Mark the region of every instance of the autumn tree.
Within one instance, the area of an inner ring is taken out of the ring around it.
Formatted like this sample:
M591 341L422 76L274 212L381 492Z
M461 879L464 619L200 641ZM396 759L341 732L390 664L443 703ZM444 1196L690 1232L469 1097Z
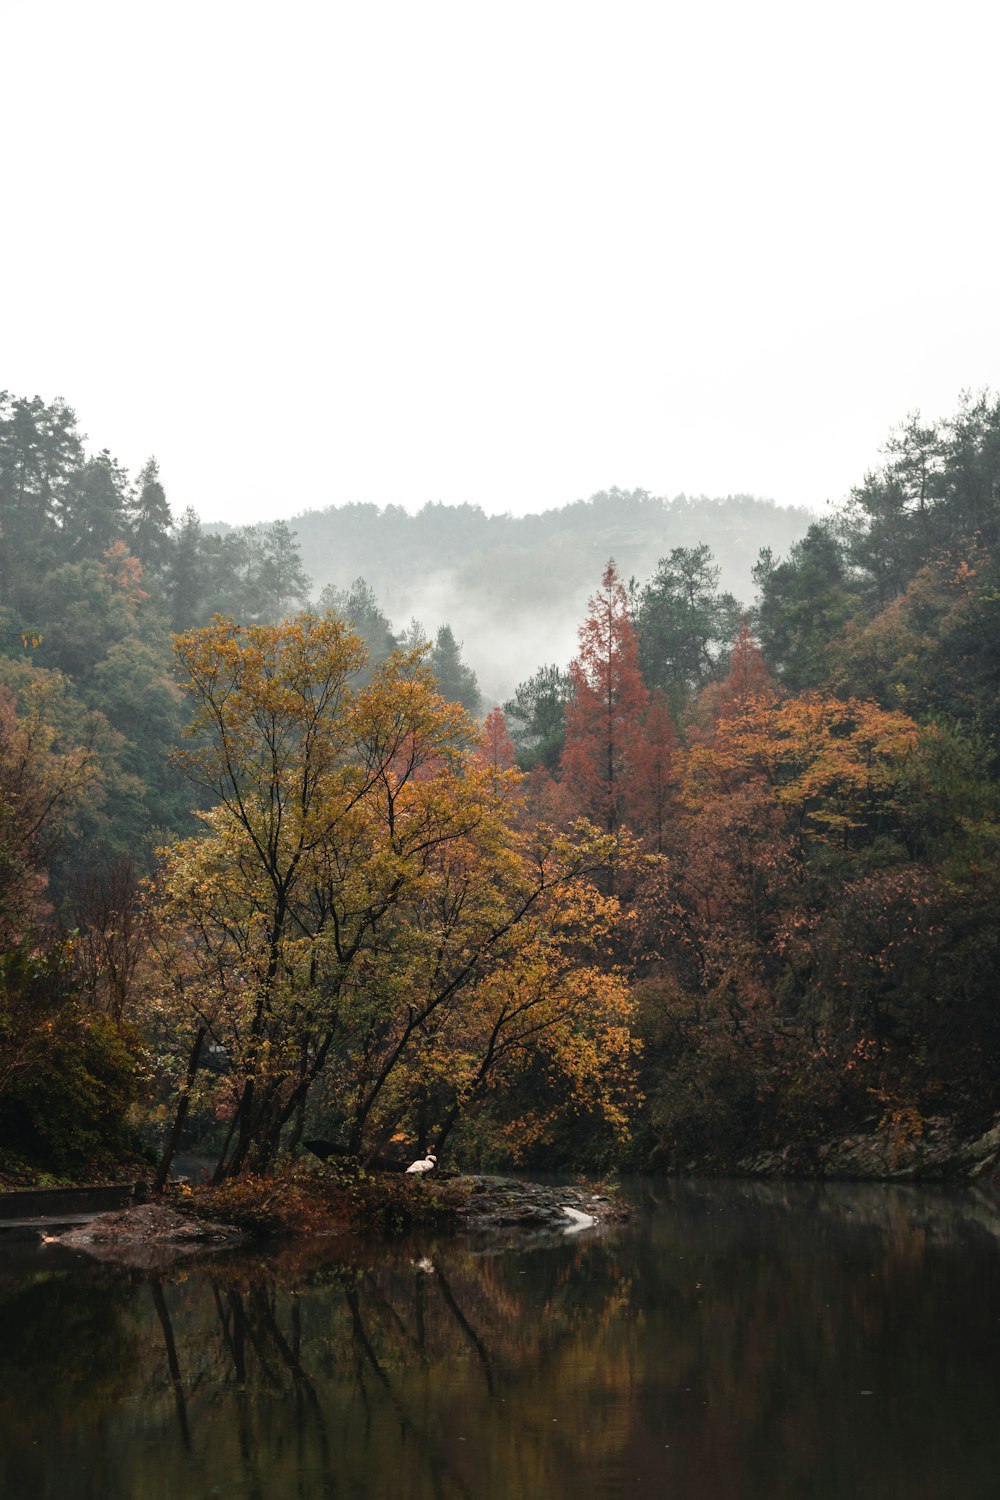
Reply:
M717 720L712 738L695 743L688 754L684 792L687 813L672 868L671 901L662 908L662 964L642 990L642 1024L659 1071L647 1079L654 1119L682 1153L710 1132L703 1159L734 1162L751 1144L792 1147L806 1161L812 1140L849 1123L858 1129L876 1106L888 1116L921 1100L918 1060L933 1012L928 985L940 996L941 954L949 943L930 918L940 887L919 834L929 807L944 797L951 826L972 818L974 799L961 806L930 771L936 732L872 703L812 694L786 700L751 694L737 714Z
M582 842L516 832L496 791L496 771L471 750L472 726L458 705L444 700L419 652L391 657L359 688L364 646L342 621L328 614L272 626L241 627L225 619L179 638L176 649L195 705L194 745L181 756L188 775L216 799L203 835L165 851L162 879L164 1014L176 1003L188 1026L192 1059L207 1039L227 1061L215 1098L229 1125L216 1172L219 1177L270 1162L288 1126L293 1140L320 1080L325 1123L351 1151L371 1150L399 1129L409 1130L420 1098L439 1112L416 1127L438 1138L447 1126L441 1111L461 1107L498 1036L513 1025L517 1007L500 1001L496 1024L483 1025L484 996L538 952L533 975L545 970L546 936L576 906L575 890L610 852L600 840ZM595 1021L577 1005L561 1004L559 983L552 983L549 1009L536 1034L569 1036ZM459 1034L479 1061L456 1068L447 1060ZM586 931L573 928L574 965L584 970ZM443 1071L453 1082L451 1101L428 1084Z
M92 749L83 745L64 750L50 719L46 673L27 673L21 712L17 712L13 694L0 686L0 942L8 947L39 931L45 920L49 861L74 812L100 774Z
M515 763L515 751L502 710L495 705L483 722L478 741L478 754L485 765L497 776L513 768Z
M29 671L18 713L11 694L0 688L0 1170L20 1174L55 1172L72 1176L113 1170L134 1148L125 1114L135 1095L137 1038L126 1034L115 1015L95 1014L82 1001L76 979L74 942L59 937L49 899L49 864L80 803L98 789L99 767L92 747L63 748L50 716L49 674Z
M579 811L608 832L614 832L624 817L632 755L640 737L648 696L639 670L637 642L629 617L627 593L611 560L603 573L601 588L588 602L588 615L578 630L579 653L570 666L572 695L566 707L566 741L561 763L562 781Z
M650 696L642 721L632 741L628 758L628 775L625 793L625 813L630 826L657 855L665 851L669 818L676 801L679 783L679 759L677 737L666 697L659 689L654 689Z
M736 719L746 711L755 699L777 700L780 695L778 685L768 670L762 653L746 620L741 623L733 643L725 676L707 685L700 695L692 716L692 731L699 739L712 739L718 721Z

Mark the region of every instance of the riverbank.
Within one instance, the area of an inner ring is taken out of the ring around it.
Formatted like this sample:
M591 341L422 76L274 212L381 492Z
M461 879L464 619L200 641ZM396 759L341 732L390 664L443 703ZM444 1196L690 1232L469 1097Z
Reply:
M611 1190L599 1185L549 1185L498 1176L454 1177L435 1182L394 1174L360 1174L352 1180L341 1173L310 1173L304 1178L294 1170L271 1179L243 1178L215 1189L175 1188L162 1202L131 1205L49 1233L39 1226L40 1241L151 1269L179 1256L233 1247L246 1242L309 1237L360 1236L390 1239L410 1229L485 1233L526 1231L571 1234L625 1218L628 1212Z
M736 1157L727 1168L707 1168L715 1175L855 1181L910 1181L932 1183L974 1182L1000 1176L1000 1118L975 1138L963 1134L947 1116L924 1117L904 1110L869 1132L835 1135L816 1141L796 1142L779 1149L754 1152ZM705 1163L686 1163L686 1171L706 1172Z

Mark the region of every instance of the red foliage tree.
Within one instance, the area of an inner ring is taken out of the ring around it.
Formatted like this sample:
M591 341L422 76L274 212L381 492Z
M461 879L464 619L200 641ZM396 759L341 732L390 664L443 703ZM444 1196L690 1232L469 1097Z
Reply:
M753 700L760 699L772 702L779 697L779 687L769 672L748 624L744 621L735 637L729 661L729 668L725 679L707 685L699 697L693 730L696 738L712 741L719 723L737 718L747 710Z
M508 730L503 711L498 707L494 707L487 716L483 723L478 743L477 752L483 763L496 774L510 769L514 766L516 757L514 745Z
M640 734L634 743L629 756L629 774L626 786L625 805L626 815L634 831L646 840L647 846L659 853L664 851L666 831L677 790L677 739L666 698L660 689L655 689L651 695Z
M627 596L613 561L608 562L599 591L588 602L589 614L578 630L579 653L570 666L572 697L566 708L566 741L561 763L563 784L576 810L612 833L625 817L633 751L640 742L649 697L639 670L636 638L629 617Z

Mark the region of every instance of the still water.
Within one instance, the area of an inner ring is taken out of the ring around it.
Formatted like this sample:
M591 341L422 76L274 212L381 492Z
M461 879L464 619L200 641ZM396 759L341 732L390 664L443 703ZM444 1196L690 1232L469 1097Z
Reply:
M231 1253L157 1272L118 1269L57 1248L9 1248L0 1253L0 1495L5 1500L287 1500L519 1500L639 1496L684 1500L993 1500L1000 1492L1000 1210L995 1199L971 1190L659 1181L631 1188L636 1216L624 1226L548 1239L410 1241L372 1252L319 1241L264 1256Z

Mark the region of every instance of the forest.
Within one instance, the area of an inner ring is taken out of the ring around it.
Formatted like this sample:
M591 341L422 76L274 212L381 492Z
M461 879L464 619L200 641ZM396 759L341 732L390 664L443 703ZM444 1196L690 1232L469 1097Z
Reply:
M1000 761L1000 399L966 394L950 418L905 420L843 503L759 549L744 599L715 556L727 515L746 531L751 501L692 507L614 491L531 522L533 580L558 576L558 527L582 534L593 571L568 662L541 650L502 703L491 705L451 625L400 624L384 595L386 551L314 582L303 569L302 523L210 530L190 509L175 518L155 459L132 477L106 449L92 455L67 404L0 394L0 1181L12 1183L110 1179L133 1166L165 1175L180 1148L212 1158L216 1182L270 1170L318 1139L360 1161L434 1153L467 1166L824 1173L836 1140L879 1138L889 1164L925 1139L961 1147L990 1129L1000 1111L998 792ZM594 553L614 511L663 527L660 556L639 575L632 554ZM469 569L486 568L487 533L513 535L467 506ZM404 513L365 518L411 542L410 567L424 567ZM706 532L669 532L681 509ZM447 518L428 507L422 537Z

